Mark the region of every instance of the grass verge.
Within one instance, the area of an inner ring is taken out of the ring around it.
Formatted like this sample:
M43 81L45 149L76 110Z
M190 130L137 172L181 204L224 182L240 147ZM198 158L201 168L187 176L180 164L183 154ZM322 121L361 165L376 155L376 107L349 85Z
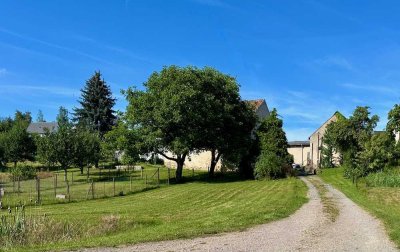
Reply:
M365 181L360 181L357 188L350 180L343 177L343 168L336 168L334 169L325 169L319 176L325 181L344 193L348 197L353 201L371 213L378 218L381 219L384 224L391 239L395 242L398 247L400 247L400 190L397 188L376 187L372 188L366 186Z
M46 205L39 207L27 207L26 212L27 216L38 215L45 216L54 222L69 229L76 227L79 231L70 230L71 236L65 235L65 228L58 233L48 234L55 237L51 242L48 237L42 241L38 240L36 244L28 244L24 246L8 248L12 250L40 251L47 250L76 249L85 247L106 246L182 238L187 238L222 232L241 230L256 224L264 223L289 216L307 201L306 193L308 188L300 179L291 178L274 181L243 181L229 182L220 180L211 182L194 181L183 184L174 185L131 195L120 197L65 204Z

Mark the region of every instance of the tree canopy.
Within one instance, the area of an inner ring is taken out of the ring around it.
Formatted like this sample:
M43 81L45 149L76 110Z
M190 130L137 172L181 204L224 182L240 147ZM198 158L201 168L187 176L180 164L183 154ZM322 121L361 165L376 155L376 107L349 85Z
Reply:
M263 120L257 130L257 134L260 146L260 154L255 165L255 169L254 173L256 178L278 178L285 177L290 169L293 162L293 156L288 153L288 144L286 135L283 129L283 121L278 118L277 110L273 109L268 117Z
M116 119L115 112L113 109L116 99L112 97L112 93L110 88L102 78L100 71L96 71L92 77L87 81L83 89L81 89L81 97L79 101L80 107L78 108L74 108L74 121L81 125L85 126L89 129L99 131L101 135L110 130L114 124Z

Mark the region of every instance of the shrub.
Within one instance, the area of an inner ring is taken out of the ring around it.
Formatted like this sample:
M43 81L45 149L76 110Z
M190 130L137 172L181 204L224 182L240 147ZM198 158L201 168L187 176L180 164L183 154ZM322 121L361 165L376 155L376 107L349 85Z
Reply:
M376 187L400 187L400 170L398 169L389 169L391 170L386 170L382 172L373 173L368 175L365 179L366 184L367 186Z
M10 172L12 179L16 180L17 179L23 180L30 179L34 178L36 175L36 170L34 167L20 164L19 164L15 167L10 168Z

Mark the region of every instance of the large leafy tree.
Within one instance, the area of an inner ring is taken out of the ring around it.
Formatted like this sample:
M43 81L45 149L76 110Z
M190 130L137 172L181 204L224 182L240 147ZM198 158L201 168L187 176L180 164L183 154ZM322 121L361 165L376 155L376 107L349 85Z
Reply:
M371 115L368 105L363 107L357 106L352 115L347 119L338 120L337 122L332 122L330 128L333 132L334 136L332 141L334 146L343 156L345 171L345 175L352 178L354 183L363 173L364 168L360 164L359 154L365 150L366 145L370 140L379 119L378 115Z
M204 130L204 136L200 140L202 141L200 149L211 151L211 160L209 168L210 176L213 176L217 164L223 155L233 152L237 154L242 151L247 142L251 139L251 132L254 128L256 123L256 116L253 109L240 98L239 91L239 86L234 78L228 75L222 73L212 68L207 67L197 71L200 92L202 96L197 98L202 105L197 110L203 120L198 126Z
M182 179L182 169L187 156L205 146L203 138L208 137L208 133L215 129L208 118L213 116L213 107L208 107L206 97L203 87L204 70L192 67L181 68L176 66L165 67L161 72L154 72L144 84L145 91L136 90L131 88L127 92L127 98L129 102L127 113L127 118L130 124L139 127L141 136L149 152L155 151L167 159L175 161L177 165L176 178L178 182Z
M283 129L283 122L278 116L276 109L273 109L268 117L263 120L257 130L257 134L260 146L260 155L257 160L254 173L256 178L278 178L285 177L293 162L293 156L289 154L287 150L288 146L286 135Z
M400 133L400 106L399 104L395 104L393 108L389 111L388 116L388 120L386 128L386 130L394 136L395 133Z
M106 132L110 130L114 124L116 117L114 113L113 107L115 104L116 99L112 97L112 93L110 88L102 78L101 73L98 71L87 81L85 87L81 91L81 97L79 101L80 107L78 108L74 108L74 121L78 122L78 124L83 125L87 127L92 130L99 131L101 136Z

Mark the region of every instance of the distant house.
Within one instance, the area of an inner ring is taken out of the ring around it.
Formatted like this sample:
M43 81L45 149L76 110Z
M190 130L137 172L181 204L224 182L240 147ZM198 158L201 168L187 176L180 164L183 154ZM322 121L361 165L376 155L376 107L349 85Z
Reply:
M47 129L50 132L54 132L58 130L58 126L57 122L33 122L32 124L31 122L27 129L27 132L33 134L37 134L41 136L43 136L46 132Z
M184 167L187 168L203 170L207 170L211 162L211 151L203 151L198 153L191 153L184 163ZM245 102L251 106L254 110L259 120L260 121L269 116L270 112L267 105L266 101L263 99L259 99L255 100L246 100ZM176 167L176 163L163 157L159 157L164 160L164 164L169 167ZM221 168L221 161L219 161L216 166L217 170ZM171 153L168 153L169 156L172 156ZM257 128L260 123L258 123L256 127Z
M288 153L292 155L294 159L294 163L303 166L305 166L309 164L311 160L310 153L310 141L290 141L292 142L288 142Z
M314 169L319 169L321 164L321 152L323 140L324 135L326 131L326 127L332 122L336 122L340 116L341 117L345 118L344 117L340 112L336 111L333 115L316 130L309 138L310 141L311 157L310 156L311 161L309 165ZM335 163L339 163L339 153L334 153L333 157Z

